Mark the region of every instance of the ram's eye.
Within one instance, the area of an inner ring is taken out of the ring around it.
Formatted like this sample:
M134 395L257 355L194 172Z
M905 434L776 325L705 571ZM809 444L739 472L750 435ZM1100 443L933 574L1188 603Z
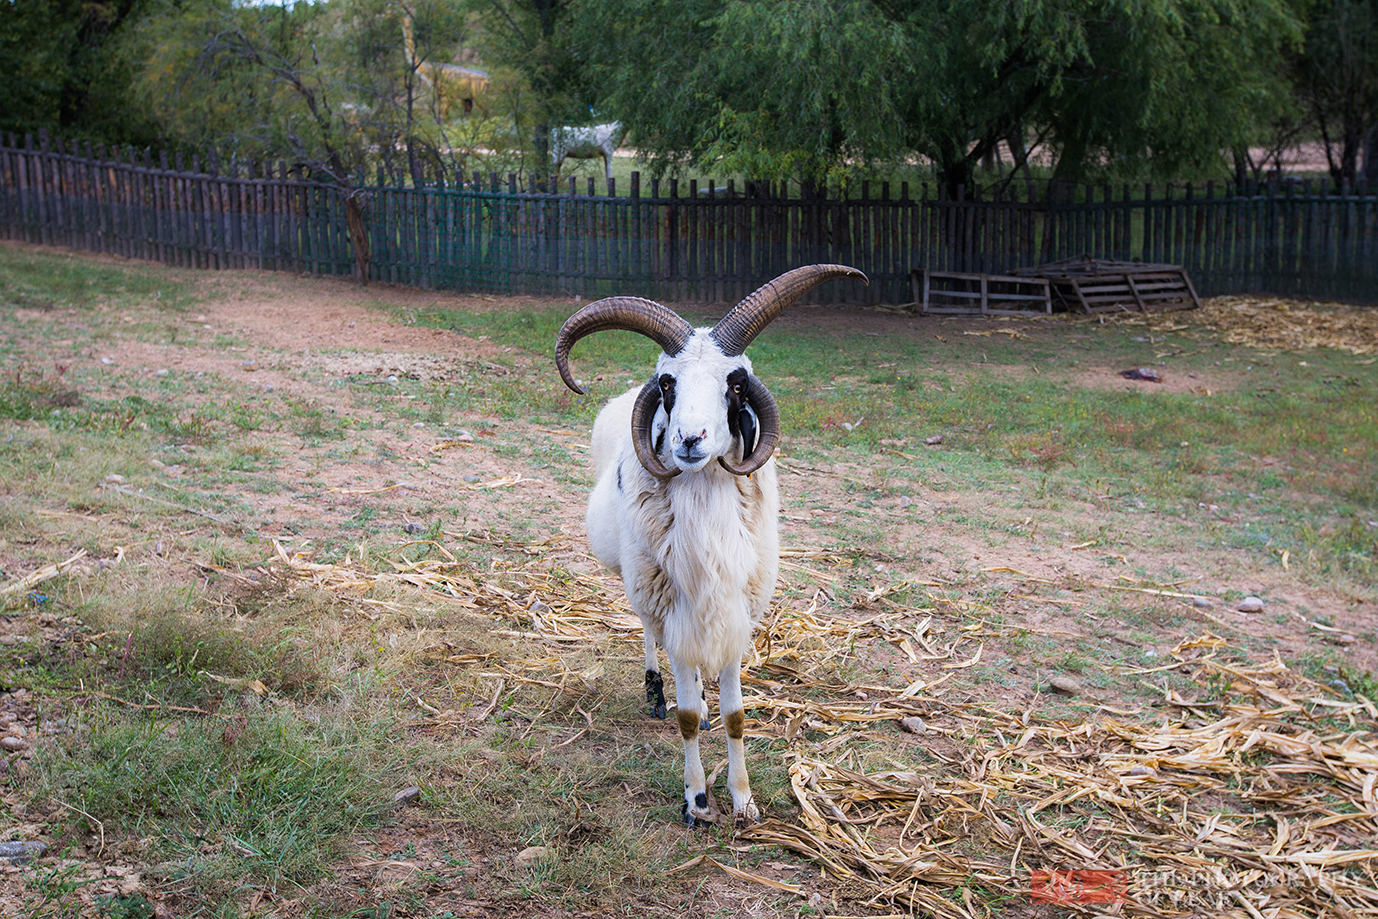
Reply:
M671 384L669 380L661 380L660 385L661 389L665 390L669 389Z
M742 390L741 384L735 384L731 387L734 394L740 394Z

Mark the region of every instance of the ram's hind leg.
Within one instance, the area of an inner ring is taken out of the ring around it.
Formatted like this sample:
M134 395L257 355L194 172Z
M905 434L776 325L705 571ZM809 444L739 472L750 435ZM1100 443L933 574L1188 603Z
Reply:
M741 826L757 822L759 818L759 811L753 800L749 785L744 746L744 710L740 681L740 663L734 662L726 667L719 676L720 696L720 710L727 736L728 754L728 783L733 803L734 825Z
M677 720L684 744L685 762L685 798L682 813L685 823L691 826L712 822L714 816L709 804L704 770L701 762L698 737L701 725L700 706L703 702L701 694L701 684L694 669L671 661L675 679L677 703Z
M667 718L667 708L662 675L659 670L657 648L654 639L648 631L645 635L645 686L646 700L654 717L660 719Z

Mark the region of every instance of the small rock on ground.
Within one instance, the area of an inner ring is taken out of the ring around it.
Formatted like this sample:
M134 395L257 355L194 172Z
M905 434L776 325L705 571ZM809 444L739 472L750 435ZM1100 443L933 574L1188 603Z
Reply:
M536 864L544 859L549 855L550 851L546 846L531 846L524 849L516 855L515 862L520 867L524 867Z
M18 866L25 865L33 859L43 855L47 847L44 843L36 841L9 841L0 843L0 864L10 866Z
M1248 596L1243 599L1237 607L1238 612L1251 613L1261 612L1264 607L1264 602L1259 598L1255 596Z
M417 786L410 786L395 794L393 798L393 803L394 807L401 807L418 802L421 795L421 789Z
M915 734L925 734L928 730L924 721L920 718L916 716L909 716L900 720L900 726L904 731Z
M1054 676L1049 681L1050 688L1055 692L1069 696L1079 694L1083 689L1077 680L1064 676Z

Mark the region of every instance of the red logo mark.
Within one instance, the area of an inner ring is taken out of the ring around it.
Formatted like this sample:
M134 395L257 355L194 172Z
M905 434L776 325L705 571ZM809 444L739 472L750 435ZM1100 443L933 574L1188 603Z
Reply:
M1127 899L1127 880L1123 871L1118 869L1100 870L1052 870L1036 869L1031 872L1031 901L1060 905L1123 902Z

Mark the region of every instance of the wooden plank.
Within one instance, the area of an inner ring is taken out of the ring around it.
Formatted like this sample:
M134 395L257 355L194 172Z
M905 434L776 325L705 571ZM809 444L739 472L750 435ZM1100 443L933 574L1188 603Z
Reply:
M1146 309L1143 297L1133 275L1126 275L1125 280L1130 291L1138 307L1141 312Z

